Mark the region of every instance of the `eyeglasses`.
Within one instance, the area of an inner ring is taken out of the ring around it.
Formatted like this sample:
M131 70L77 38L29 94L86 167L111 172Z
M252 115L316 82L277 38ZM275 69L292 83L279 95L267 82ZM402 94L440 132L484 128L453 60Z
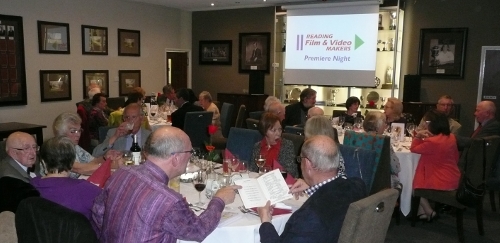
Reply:
M296 156L296 163L301 164L303 158L308 159L307 157L303 156Z
M13 149L17 149L15 150L21 151L25 153L29 152L31 150L35 151L33 152L38 152L40 148L39 146L31 146L33 147L17 148L11 148Z
M70 132L72 134L76 134L80 133L80 134L85 130L81 128L79 129L70 129L69 133Z
M182 153L190 153L192 155L195 153L194 149L192 149L188 151L174 152L172 152L171 155Z

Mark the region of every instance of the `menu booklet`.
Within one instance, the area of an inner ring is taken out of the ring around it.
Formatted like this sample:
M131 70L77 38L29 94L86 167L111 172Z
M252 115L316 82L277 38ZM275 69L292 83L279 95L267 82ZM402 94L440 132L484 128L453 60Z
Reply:
M241 179L233 182L237 185L242 186L242 189L238 189L239 194L243 203L246 208L260 207L265 206L268 200L270 201L272 205L285 200L289 199L293 197L289 192L289 188L278 168L272 171L262 175L260 177L256 178Z

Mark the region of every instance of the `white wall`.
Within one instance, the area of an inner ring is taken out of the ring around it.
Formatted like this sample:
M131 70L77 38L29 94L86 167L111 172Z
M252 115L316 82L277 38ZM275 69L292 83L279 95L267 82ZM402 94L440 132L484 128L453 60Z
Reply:
M141 70L141 85L147 92L160 91L165 82L165 48L191 49L191 13L159 6L112 0L0 0L0 14L9 15L14 15L23 17L28 106L20 106L0 107L0 122L21 122L45 125L49 128L44 129L44 140L53 136L51 126L54 118L63 111L76 112L75 103L83 100L82 70L109 70L110 87L110 97L118 96L118 70L136 69ZM70 29L70 55L56 54L38 54L37 25L37 20L56 22L69 23ZM71 70L72 94L72 101L40 102L39 70ZM81 55L81 25L94 25L108 28L108 56ZM141 34L141 57L126 57L117 55L117 28L139 30Z

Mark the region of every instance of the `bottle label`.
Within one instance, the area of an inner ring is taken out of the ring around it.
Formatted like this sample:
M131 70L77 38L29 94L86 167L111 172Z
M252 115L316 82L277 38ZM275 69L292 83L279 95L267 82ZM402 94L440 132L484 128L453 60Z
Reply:
M134 165L139 165L141 161L141 152L132 152L132 160L134 161Z

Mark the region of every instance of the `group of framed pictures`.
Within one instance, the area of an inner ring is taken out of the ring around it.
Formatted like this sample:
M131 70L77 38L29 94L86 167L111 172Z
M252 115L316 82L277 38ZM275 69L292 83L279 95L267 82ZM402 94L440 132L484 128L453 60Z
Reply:
M70 100L72 99L71 88L71 70L40 70L40 82L41 102ZM103 93L109 94L109 70L83 70L83 97L87 97L87 90L90 85L98 85ZM135 88L141 86L141 70L119 70L119 96L126 96Z
M263 71L269 74L270 68L270 39L271 35L270 32L263 32L259 33L239 33L239 42L238 71L241 73L248 73L254 71ZM232 40L214 40L210 41L199 41L199 65L232 65Z
M70 45L69 24L65 23L48 22L44 21L38 21L38 35L39 51L40 53L61 54L70 54ZM108 55L108 28L104 27L85 25L81 25L82 47L82 54L87 55ZM140 56L140 31L136 30L118 29L118 56Z

